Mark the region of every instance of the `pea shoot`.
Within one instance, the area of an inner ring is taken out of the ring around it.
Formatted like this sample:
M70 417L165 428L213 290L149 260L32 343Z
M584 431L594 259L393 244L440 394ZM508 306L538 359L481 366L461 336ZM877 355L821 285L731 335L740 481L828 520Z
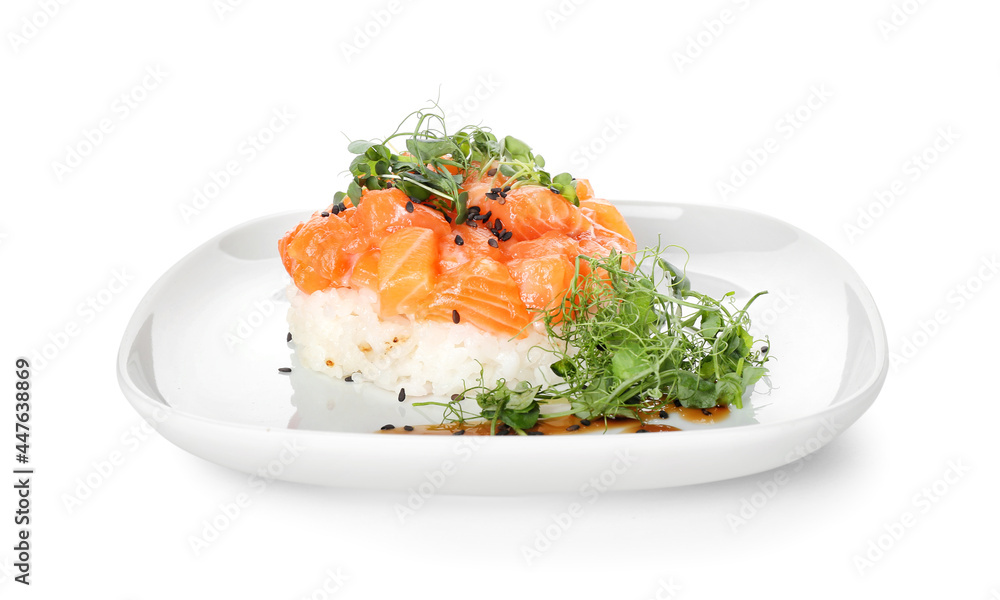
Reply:
M545 162L543 156L534 154L526 143L511 136L499 139L487 129L476 126L465 126L453 134L448 134L444 116L435 103L431 108L418 110L408 115L394 133L380 141L351 141L347 148L355 157L348 168L352 178L345 192L337 192L334 197L335 206L347 197L356 205L360 203L363 189L378 190L393 186L403 191L412 199L454 216L455 224L464 223L468 215L468 194L460 189L465 178L478 177L485 173L496 180L498 172L507 178L506 186L512 189L525 185L538 185L551 188L573 204L579 205L574 180L568 172L552 176L543 169ZM392 150L392 141L402 137L406 152L397 154ZM416 121L411 131L400 131L410 121Z
M634 253L635 270L623 268L623 254L612 253L609 257L578 256L572 283L557 305L539 313L557 359L551 368L560 379L547 385L531 386L523 382L511 388L503 379L490 388L481 380L447 403L423 402L445 406L445 421L489 420L492 433L500 421L522 435L542 419L574 415L582 419L649 418L670 404L701 409L731 405L742 409L744 393L767 373L768 340L756 340L749 334L750 320L747 309L764 291L753 296L741 307L736 306L733 291L718 300L693 290L685 274L663 258L664 251L659 247ZM479 411L466 408L465 398L475 399Z

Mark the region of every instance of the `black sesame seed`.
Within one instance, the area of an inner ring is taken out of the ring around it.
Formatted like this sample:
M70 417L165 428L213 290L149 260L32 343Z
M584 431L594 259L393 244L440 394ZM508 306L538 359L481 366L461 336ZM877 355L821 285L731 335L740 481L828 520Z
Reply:
M499 197L498 193L493 192L489 192L485 194L485 197L491 200L497 200Z
M452 220L450 216L446 213L442 213L447 223L452 223Z
M321 217L329 217L331 213L324 211L322 212L321 213Z
M344 379L345 382L349 382L349 383L354 381L352 375L348 376Z
M342 202L338 204L338 210L342 212L347 210L347 209L346 205Z
M659 412L659 416L661 419L665 419L669 418L669 414L668 412L664 410L660 410Z
M453 309L452 314L452 319L453 323L458 324L460 321L460 316L458 312L458 311Z
M540 431L527 431L526 434L530 436L537 435L544 435L544 433Z
M506 428L498 429L498 430L495 435L502 436L510 435L510 430Z
M703 415L710 416L713 414L712 412L707 409L704 409L704 407L701 411Z
M679 408L682 406L680 401L678 400L674 400L674 405Z
M637 430L636 433L646 433L650 431L643 429L642 429L641 428Z
M414 206L412 202L411 201L407 201L405 208L408 213L413 213L414 211Z
M455 241L456 245L460 245L458 246L464 245L464 241L462 237L460 235L456 235L455 237Z
M511 190L511 186L505 186L502 188L502 192L505 193L509 192Z
M391 424L387 424L383 426L380 428L384 431L391 430L395 429L395 426Z
M463 435L467 432L466 431L465 429L461 429L453 432L453 435Z
M286 367L277 368L280 373L289 373L293 370L290 368Z
M406 425L402 428L406 431L413 431L414 429L415 428L409 425Z
M401 388L398 395L398 399L399 403L404 401L406 397L405 388Z
M494 220L494 225L493 225L496 230L503 230L503 222L498 218Z
M560 192L561 191L557 188L553 186L550 186L549 189L552 192L556 194L559 194Z
M585 427L590 425L591 423L591 421L587 419L582 419L580 423Z
M286 338L286 342L291 342L292 340L292 335L289 331Z
M502 241L507 241L512 237L512 233L509 229L501 235L499 239Z
M495 238L491 238L487 241L489 245L494 248L498 248L498 243L496 239Z
M765 345L766 346L762 346L760 350L760 353L765 354L768 352L769 348L769 347Z
M490 211L480 217L482 221L487 221L491 218L492 214L492 211Z
M392 189L394 186L392 182L393 181L389 181L385 183L385 188L388 189Z
M580 425L578 425L574 424L566 428L567 429L565 430L570 432L578 430L580 427Z
M497 174L497 170L496 168L492 168L487 171L487 175L491 177Z
M335 215L339 214L340 210L339 205L334 205L331 210L333 215Z
M501 188L499 187L493 187L495 188L491 188L491 192L495 194L499 194L501 192Z

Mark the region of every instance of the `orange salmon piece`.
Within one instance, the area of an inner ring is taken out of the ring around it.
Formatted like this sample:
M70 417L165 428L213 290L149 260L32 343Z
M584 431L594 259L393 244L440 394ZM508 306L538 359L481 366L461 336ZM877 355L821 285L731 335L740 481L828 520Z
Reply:
M380 251L376 249L371 249L358 256L357 260L354 265L349 282L351 288L358 289L367 288L373 290L378 290L379 286L378 277L378 264Z
M409 199L401 190L394 188L380 190L364 190L359 207L355 210L350 222L354 229L354 238L346 244L345 251L352 253L360 253L379 246L379 242L388 234L409 227L417 227L429 229L440 235L445 235L451 228L439 211L417 203L413 203L413 213L405 210Z
M316 291L327 289L331 284L330 280L324 277L317 272L312 265L299 263L294 266L291 274L293 281L298 288L306 294L310 294Z
M295 230L295 234L290 237L286 245L286 251L290 260L300 262L308 262L319 255L321 246L325 245L328 237L333 233L326 218L322 217L317 213Z
M557 309L558 302L569 286L574 274L574 265L561 255L549 255L544 257L516 259L506 264L512 277L519 287L521 300L528 309Z
M562 233L553 231L545 234L538 238L514 243L504 248L506 255L511 261L528 258L539 258L549 256L561 256L569 261L570 265L575 269L578 255L590 253L585 251L578 239L574 239ZM591 272L590 263L580 258L579 265L580 274L585 276ZM581 237L593 236L593 231L584 232ZM605 252L604 248L600 246L600 251Z
M535 258L553 255L563 256L572 263L580 253L580 247L578 242L562 232L550 231L535 239L516 242L511 241L502 245L504 253L511 260L527 258Z
M340 286L346 285L357 256L344 251L344 246L351 240L352 228L343 218L331 216L324 219L325 223L326 235L317 243L313 263L319 274L330 280L334 284Z
M471 196L472 187L481 184L486 184L486 192L492 187L502 187L507 184L509 178L496 168L493 175L489 175L490 168L482 169L478 162L472 161L472 171L465 174L465 178L463 184L460 188L465 191L469 191ZM496 163L491 163L492 168L496 167Z
M453 311L457 311L461 323L470 323L483 330L497 334L523 337L522 329L531 322L531 316L521 299L519 288L505 265L491 258L484 257L463 264L441 275L425 308L418 312L420 318L432 318L449 321L453 320Z
M378 275L378 290L382 315L414 314L434 287L436 279L436 268L438 257L438 239L433 230L417 227L413 227L392 232L382 241L377 265Z
M595 194L592 186L588 179L577 179L575 188L578 200L582 201L595 198Z
M609 250L608 255L612 249L618 253L624 255L622 259L622 268L628 271L632 271L635 267L634 254L637 248L635 241L622 235L615 231L596 225L593 232L597 240L601 245Z
M461 189L468 194L467 202L469 206L477 205L482 207L490 201L485 198L485 194L489 192L493 186L490 185L489 180L482 182L465 182ZM484 208L483 213L487 212Z
M307 293L328 287L333 283L342 282L353 263L352 258L342 252L342 246L350 239L351 227L342 219L335 217L323 217L317 213L290 232L278 243L283 263L300 289Z
M591 224L579 209L563 197L546 188L538 186L525 186L514 189L507 194L504 204L487 200L481 208L482 212L492 211L494 219L501 218L504 229L510 230L514 241L535 239L550 231L556 231L574 237L588 230Z
M501 260L501 251L489 245L489 240L494 237L486 228L482 227L473 228L465 224L454 226L449 234L443 237L439 243L440 271L447 271L476 258L485 256L497 260ZM463 243L459 246L456 240L456 236L460 236Z
M594 223L612 231L620 235L635 245L635 239L633 234L619 210L609 201L602 199L591 198L586 200L581 200L580 205L581 211Z
M279 254L281 258L283 265L288 273L292 274L293 259L288 254L288 246L291 242L298 234L304 226L304 222L300 222L292 229L286 232L285 236L280 239L278 243Z
M614 232L599 226L594 226L593 231L579 237L581 252L587 256L604 258L610 256L612 249L621 254L625 254L622 258L622 268L629 271L634 270L635 264L632 254L636 249L635 243ZM607 280L608 274L604 269L599 269L600 276Z

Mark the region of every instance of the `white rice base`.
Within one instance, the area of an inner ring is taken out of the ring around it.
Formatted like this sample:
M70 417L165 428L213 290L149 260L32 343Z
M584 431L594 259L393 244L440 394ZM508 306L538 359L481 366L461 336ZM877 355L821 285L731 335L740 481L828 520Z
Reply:
M559 357L544 348L551 348L547 337L539 326L522 339L511 339L486 332L471 324L418 320L403 315L382 320L379 315L378 299L374 291L337 288L305 294L291 284L287 292L291 304L287 317L297 356L303 366L338 379L351 376L354 381L367 381L387 390L405 389L407 396L446 395L461 392L465 387L477 385L481 372L487 386L493 387L501 377L510 384L523 381L536 385L558 379L549 367Z

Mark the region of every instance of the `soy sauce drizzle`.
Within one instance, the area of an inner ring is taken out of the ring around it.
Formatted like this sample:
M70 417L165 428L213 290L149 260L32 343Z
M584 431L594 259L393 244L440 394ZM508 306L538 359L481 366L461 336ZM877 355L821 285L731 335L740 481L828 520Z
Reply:
M660 414L661 410L644 415L644 419L620 418L608 419L606 425L603 419L590 420L569 416L540 420L536 426L524 431L529 435L568 435L614 433L638 433L682 431L679 427L660 422L665 420ZM474 423L452 423L428 425L415 425L381 430L376 433L414 435L490 435L490 423L486 421ZM677 407L672 404L662 409L669 417L675 415L688 422L703 424L717 423L729 417L730 411L727 406L718 406L706 409ZM503 423L499 423L494 436L517 435L515 431Z

